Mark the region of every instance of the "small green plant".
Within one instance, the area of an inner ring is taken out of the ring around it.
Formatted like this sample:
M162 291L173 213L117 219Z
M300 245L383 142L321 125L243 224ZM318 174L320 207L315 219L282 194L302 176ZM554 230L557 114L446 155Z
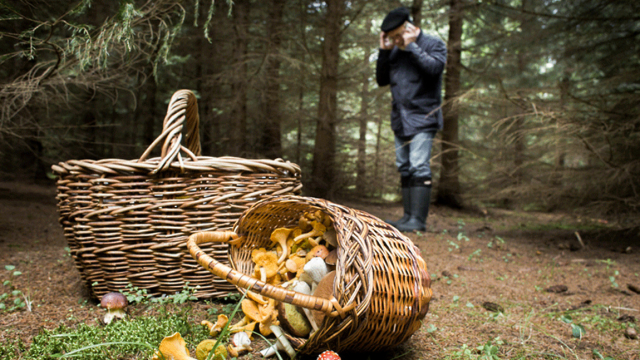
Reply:
M488 341L484 344L478 346L474 349L465 344L461 347L459 351L454 352L453 359L462 359L485 360L500 360L500 357L498 357L499 349L499 345L502 345L504 342L498 337Z
M558 319L561 321L567 324L571 325L572 333L573 338L581 339L586 335L586 331L584 327L582 325L573 323L573 320L571 316L567 315L563 315Z
M0 311L5 312L13 312L24 308L31 313L32 302L28 296L14 286L11 280L5 280L3 283L3 290L0 294ZM6 265L5 270L12 272L11 276L16 277L22 275L22 272L15 270L15 266L11 265Z
M469 255L467 260L470 261L475 257L476 257L476 261L481 262L482 262L482 259L480 257L481 249L477 249Z
M619 276L619 271L617 270L615 270L612 276L609 276L609 279L613 288L618 288L619 286L619 285L616 281L616 276Z

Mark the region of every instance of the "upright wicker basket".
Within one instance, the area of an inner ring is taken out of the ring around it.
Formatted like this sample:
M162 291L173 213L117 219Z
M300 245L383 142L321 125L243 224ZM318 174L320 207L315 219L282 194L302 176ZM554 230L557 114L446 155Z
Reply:
M376 351L391 348L405 341L420 327L427 312L432 294L430 287L430 277L419 250L410 240L388 224L369 214L320 199L291 196L285 196L261 201L243 213L231 232L204 232L191 235L187 245L191 254L204 268L235 285L242 293L247 289L273 299L314 310L323 311L328 315L315 333L308 339L289 337L293 344L303 353L313 353L328 349L336 351ZM265 283L252 277L254 264L251 259L251 251L256 248L272 246L270 235L273 230L280 227L294 227L303 212L321 210L331 217L336 231L338 243L338 259L332 299L325 299L298 293ZM231 240L235 246L228 247L231 268L206 255L198 246L213 243L224 243Z
M259 200L276 195L300 193L300 169L297 165L281 160L252 160L230 157L200 157L199 122L195 95L189 90L180 90L173 95L164 121L162 133L137 160L108 159L98 160L70 160L51 167L59 177L57 198L61 224L77 268L85 282L91 285L92 295L99 298L109 291L119 291L131 284L152 294L169 294L181 290L187 282L192 286L201 286L195 296L202 298L223 296L236 289L224 280L211 278L210 274L195 262L186 249L186 240L194 232L230 229L242 212ZM227 263L227 244L210 244L204 250L213 257ZM161 157L147 159L152 150L162 143ZM181 146L183 123L187 121L187 147Z

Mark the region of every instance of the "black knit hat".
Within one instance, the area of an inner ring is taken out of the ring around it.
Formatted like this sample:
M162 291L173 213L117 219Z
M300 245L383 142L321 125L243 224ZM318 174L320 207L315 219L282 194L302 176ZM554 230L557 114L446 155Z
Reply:
M381 29L384 32L388 32L393 30L397 28L407 21L410 21L410 13L408 9L404 7L399 7L389 12L382 22Z

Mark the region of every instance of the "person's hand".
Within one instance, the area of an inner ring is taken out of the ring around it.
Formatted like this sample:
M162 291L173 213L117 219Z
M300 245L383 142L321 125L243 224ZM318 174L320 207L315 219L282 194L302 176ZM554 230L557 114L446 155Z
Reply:
M403 35L404 43L402 49L404 50L405 47L409 44L416 41L420 33L420 28L417 27L410 23L407 23L407 25L405 31L404 30Z
M381 32L380 35L380 49L389 50L393 49L394 45L395 44L391 41L387 41L386 34L385 32Z

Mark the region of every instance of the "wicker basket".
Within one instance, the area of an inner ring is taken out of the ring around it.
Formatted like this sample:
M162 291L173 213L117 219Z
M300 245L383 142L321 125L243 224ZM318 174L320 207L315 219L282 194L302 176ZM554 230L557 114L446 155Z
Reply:
M276 300L311 309L323 311L328 315L315 333L308 340L288 336L294 345L303 353L313 353L328 349L336 351L376 351L391 348L405 341L420 327L427 312L432 293L430 286L430 277L419 250L410 240L395 229L372 215L323 200L293 196L285 196L261 201L243 213L232 231L220 232L204 232L191 235L187 245L192 256L207 270L237 286L240 291L247 289ZM267 284L246 274L253 274L252 249L271 246L270 235L275 228L296 226L302 213L321 209L332 218L337 235L338 243L338 259L333 290L334 298L329 300L293 292L280 287ZM229 249L231 268L211 258L201 251L199 245L225 242L235 239Z
M219 297L235 291L235 287L220 279L212 279L207 271L198 266L186 249L186 240L190 234L201 231L230 229L244 210L259 200L276 195L300 193L300 169L297 165L280 160L252 160L230 157L200 157L199 124L196 97L189 90L180 90L173 95L164 121L162 133L137 160L106 159L100 160L72 160L51 166L59 177L57 197L61 223L73 257L84 281L91 286L92 295L99 298L107 292L123 290L129 283L154 295L180 291L188 281L190 286L201 286L196 296L203 298ZM210 244L204 250L215 258L227 262L227 244ZM152 150L162 143L161 157L147 159ZM181 145L183 124L186 118L187 148Z

